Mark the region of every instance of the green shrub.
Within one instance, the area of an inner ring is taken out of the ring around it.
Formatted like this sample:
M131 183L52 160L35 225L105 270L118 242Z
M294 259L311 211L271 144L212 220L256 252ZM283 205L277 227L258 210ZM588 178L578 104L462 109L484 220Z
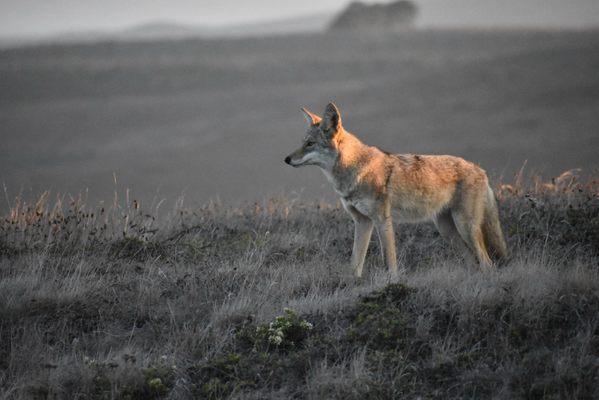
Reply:
M378 349L391 349L403 346L409 339L411 332L403 305L405 301L415 290L401 284L391 284L383 289L363 298L358 305L354 318L348 332L348 338L352 341Z
M309 333L314 328L311 323L299 317L293 310L286 308L283 315L275 317L275 320L267 325L261 325L257 327L254 340L257 345L265 345L271 348L286 349L288 350L298 346L306 339Z

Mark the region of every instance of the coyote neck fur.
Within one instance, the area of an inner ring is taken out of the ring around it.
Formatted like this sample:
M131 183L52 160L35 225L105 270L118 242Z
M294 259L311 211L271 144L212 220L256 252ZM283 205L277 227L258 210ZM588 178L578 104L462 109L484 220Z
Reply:
M366 145L355 136L344 130L340 130L334 139L334 145L337 147L338 155L334 163L328 168L322 168L325 175L333 185L336 192L344 199L350 198L362 183L371 183L366 182L370 164L380 162L384 163L384 159L387 155L376 147ZM388 181L389 176L384 180Z

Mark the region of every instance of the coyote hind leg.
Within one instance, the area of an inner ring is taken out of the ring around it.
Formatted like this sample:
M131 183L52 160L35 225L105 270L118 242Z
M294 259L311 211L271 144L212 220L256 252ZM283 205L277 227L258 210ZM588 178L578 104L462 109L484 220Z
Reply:
M488 269L493 265L486 249L482 229L482 216L478 218L475 214L469 216L460 211L452 211L452 218L456 228L460 236L474 254L482 270Z
M438 215L434 220L434 223L441 236L456 250L463 256L468 264L477 265L477 261L474 255L459 233L452 218L450 211L444 211Z

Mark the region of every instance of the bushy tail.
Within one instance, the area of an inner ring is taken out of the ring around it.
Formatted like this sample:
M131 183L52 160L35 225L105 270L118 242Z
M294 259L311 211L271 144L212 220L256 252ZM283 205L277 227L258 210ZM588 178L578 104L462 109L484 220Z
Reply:
M501 260L505 260L508 256L508 252L499 219L499 216L496 199L492 189L488 187L484 218L482 226L482 229L487 250L489 254Z

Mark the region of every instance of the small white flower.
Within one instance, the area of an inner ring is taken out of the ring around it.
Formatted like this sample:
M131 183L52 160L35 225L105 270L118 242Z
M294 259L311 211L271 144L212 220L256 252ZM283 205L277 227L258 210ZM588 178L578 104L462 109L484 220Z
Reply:
M270 336L269 339L270 342L278 346L279 345L282 343L284 337L276 335L274 336Z

